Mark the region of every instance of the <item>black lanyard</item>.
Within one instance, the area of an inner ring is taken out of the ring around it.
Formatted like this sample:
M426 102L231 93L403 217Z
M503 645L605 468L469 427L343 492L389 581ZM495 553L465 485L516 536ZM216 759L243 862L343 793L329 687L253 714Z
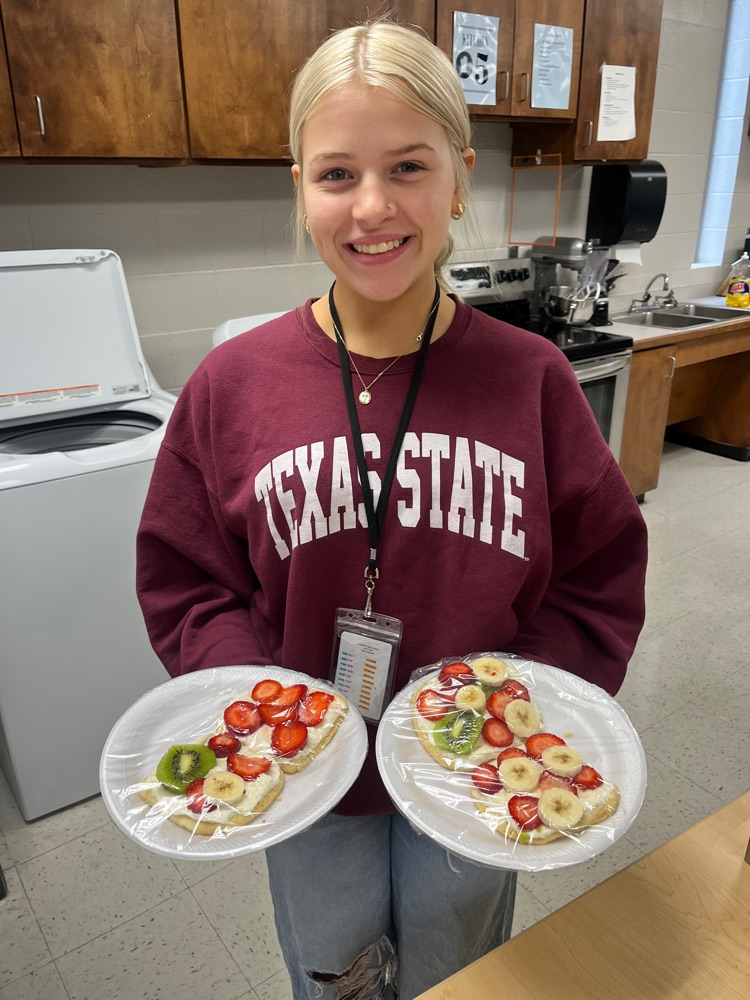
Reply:
M371 490L352 384L352 378L348 354L343 338L343 329L334 302L332 285L328 297L329 307L333 322L339 333L336 338L344 389L361 485L370 540L370 556L364 576L372 582L377 576L377 550L386 507L402 444L413 409L437 315L437 306L441 292L436 281L435 293L428 322L425 328L418 357L411 379L406 399L390 455L376 510Z

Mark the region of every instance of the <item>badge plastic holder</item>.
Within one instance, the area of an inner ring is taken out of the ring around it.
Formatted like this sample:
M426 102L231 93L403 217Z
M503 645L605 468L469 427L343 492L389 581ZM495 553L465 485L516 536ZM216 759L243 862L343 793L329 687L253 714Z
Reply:
M340 607L336 612L333 648L329 678L334 687L356 707L366 722L376 726L392 698L403 627L401 620L389 616Z

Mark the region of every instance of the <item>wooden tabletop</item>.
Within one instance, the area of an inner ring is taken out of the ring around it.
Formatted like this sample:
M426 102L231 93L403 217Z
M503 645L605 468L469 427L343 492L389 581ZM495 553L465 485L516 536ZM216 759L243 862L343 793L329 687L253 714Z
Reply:
M686 1000L747 1000L750 996L750 865L745 859L750 837L750 794L746 794L530 928L475 963L420 996L418 1000Z

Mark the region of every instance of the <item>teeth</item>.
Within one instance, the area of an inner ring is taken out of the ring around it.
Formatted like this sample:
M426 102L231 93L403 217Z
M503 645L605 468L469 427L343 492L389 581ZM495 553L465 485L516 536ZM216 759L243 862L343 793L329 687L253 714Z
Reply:
M396 248L403 244L404 239L399 239L391 241L365 245L352 245L356 252L362 254L380 254Z

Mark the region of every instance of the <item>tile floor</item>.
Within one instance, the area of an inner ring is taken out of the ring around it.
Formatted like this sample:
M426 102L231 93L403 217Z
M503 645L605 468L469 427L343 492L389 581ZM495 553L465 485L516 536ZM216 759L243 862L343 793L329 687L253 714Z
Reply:
M215 1000L291 1000L286 974L269 920L271 910L262 857L253 855L231 862L178 862L140 850L114 827L98 798L30 824L24 823L0 771L0 864L6 873L9 894L0 904L0 1000L178 1000L208 996ZM642 736L650 765L646 802L637 820L619 842L587 865L521 876L514 930L519 932L742 793L750 782L750 465L667 444L659 489L648 495L642 509L650 528L651 554L648 581L648 620L619 699Z

